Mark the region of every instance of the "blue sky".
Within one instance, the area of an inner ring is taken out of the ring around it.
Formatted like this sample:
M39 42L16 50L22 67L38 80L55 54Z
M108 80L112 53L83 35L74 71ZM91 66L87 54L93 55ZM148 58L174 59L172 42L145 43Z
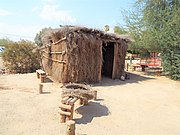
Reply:
M57 28L60 24L65 25L77 25L89 27L93 28L102 29L106 24L110 26L111 30L116 24L124 25L122 16L121 11L126 10L130 10L132 7L135 0L0 0L0 38L9 38L13 40L18 40L22 39L33 40L37 32L39 32L42 28L47 27Z

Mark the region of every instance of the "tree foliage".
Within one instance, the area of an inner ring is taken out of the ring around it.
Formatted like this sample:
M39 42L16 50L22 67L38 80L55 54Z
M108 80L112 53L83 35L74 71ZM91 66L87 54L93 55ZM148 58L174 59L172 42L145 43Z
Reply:
M3 39L5 38L1 39L0 40L0 46L3 46L4 47L9 44L13 43L13 41L7 38L8 39Z
M180 31L180 16L179 18L180 12L180 0L150 0L152 1L146 0L138 0L135 5L135 11L131 12L130 14L126 16L126 21L131 35L135 41L134 45L131 45L132 49L143 50L147 50L153 52L161 52L162 59L163 63L163 67L166 74L169 75L173 79L179 80L180 78L180 37L179 39Z
M43 28L39 33L37 33L34 40L36 45L40 47L43 46L43 41L49 39L48 37L51 35L52 29L51 27L47 28Z
M109 25L105 25L104 27L104 31L107 32L108 32L110 28Z
M11 72L16 73L24 73L33 72L37 69L40 68L39 59L39 54L37 52L33 52L33 49L36 47L32 42L28 41L22 40L18 42L11 42L10 44L6 44L5 50L2 54L2 57L4 61L5 65L5 67L11 71Z
M120 35L121 34L127 34L128 32L122 27L117 25L113 27L115 28L113 30L115 31L113 32Z

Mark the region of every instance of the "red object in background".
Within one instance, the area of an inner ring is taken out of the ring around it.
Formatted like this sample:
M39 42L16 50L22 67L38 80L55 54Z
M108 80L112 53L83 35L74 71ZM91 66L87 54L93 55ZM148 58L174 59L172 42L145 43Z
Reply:
M159 53L151 53L151 57L147 59L140 59L140 63L136 63L136 64L148 66L153 66L151 67L155 66L156 67L161 66L161 60L159 56Z

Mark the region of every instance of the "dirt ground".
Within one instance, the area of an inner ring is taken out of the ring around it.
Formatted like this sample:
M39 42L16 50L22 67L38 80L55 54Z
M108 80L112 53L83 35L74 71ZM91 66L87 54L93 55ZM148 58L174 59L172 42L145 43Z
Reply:
M97 101L90 101L88 106L80 106L76 105L76 109L74 115L74 119L76 122L76 134L79 135L180 135L180 82L170 80L170 79L163 77L146 76L138 72L132 72L130 75L130 80L123 81L117 80L112 80L107 78L103 78L102 82L91 87L98 90L98 97ZM66 125L59 122L58 106L61 98L61 84L53 83L49 80L44 85L44 94L38 94L38 87L39 81L36 77L35 72L30 74L0 75L0 135L64 135L66 131Z

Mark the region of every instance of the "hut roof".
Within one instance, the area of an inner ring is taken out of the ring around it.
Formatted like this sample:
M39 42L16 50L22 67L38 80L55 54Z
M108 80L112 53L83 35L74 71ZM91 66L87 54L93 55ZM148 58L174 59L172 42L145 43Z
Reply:
M90 28L83 27L79 26L61 26L60 28L52 29L48 29L45 33L47 34L45 34L46 36L41 38L50 39L52 33L64 33L69 34L67 33L72 33L76 32L77 33L90 34L97 38L102 38L100 39L112 42L119 42L119 40L123 40L127 43L131 42L131 40L130 36L126 35L118 35L114 33L107 33L101 30Z

